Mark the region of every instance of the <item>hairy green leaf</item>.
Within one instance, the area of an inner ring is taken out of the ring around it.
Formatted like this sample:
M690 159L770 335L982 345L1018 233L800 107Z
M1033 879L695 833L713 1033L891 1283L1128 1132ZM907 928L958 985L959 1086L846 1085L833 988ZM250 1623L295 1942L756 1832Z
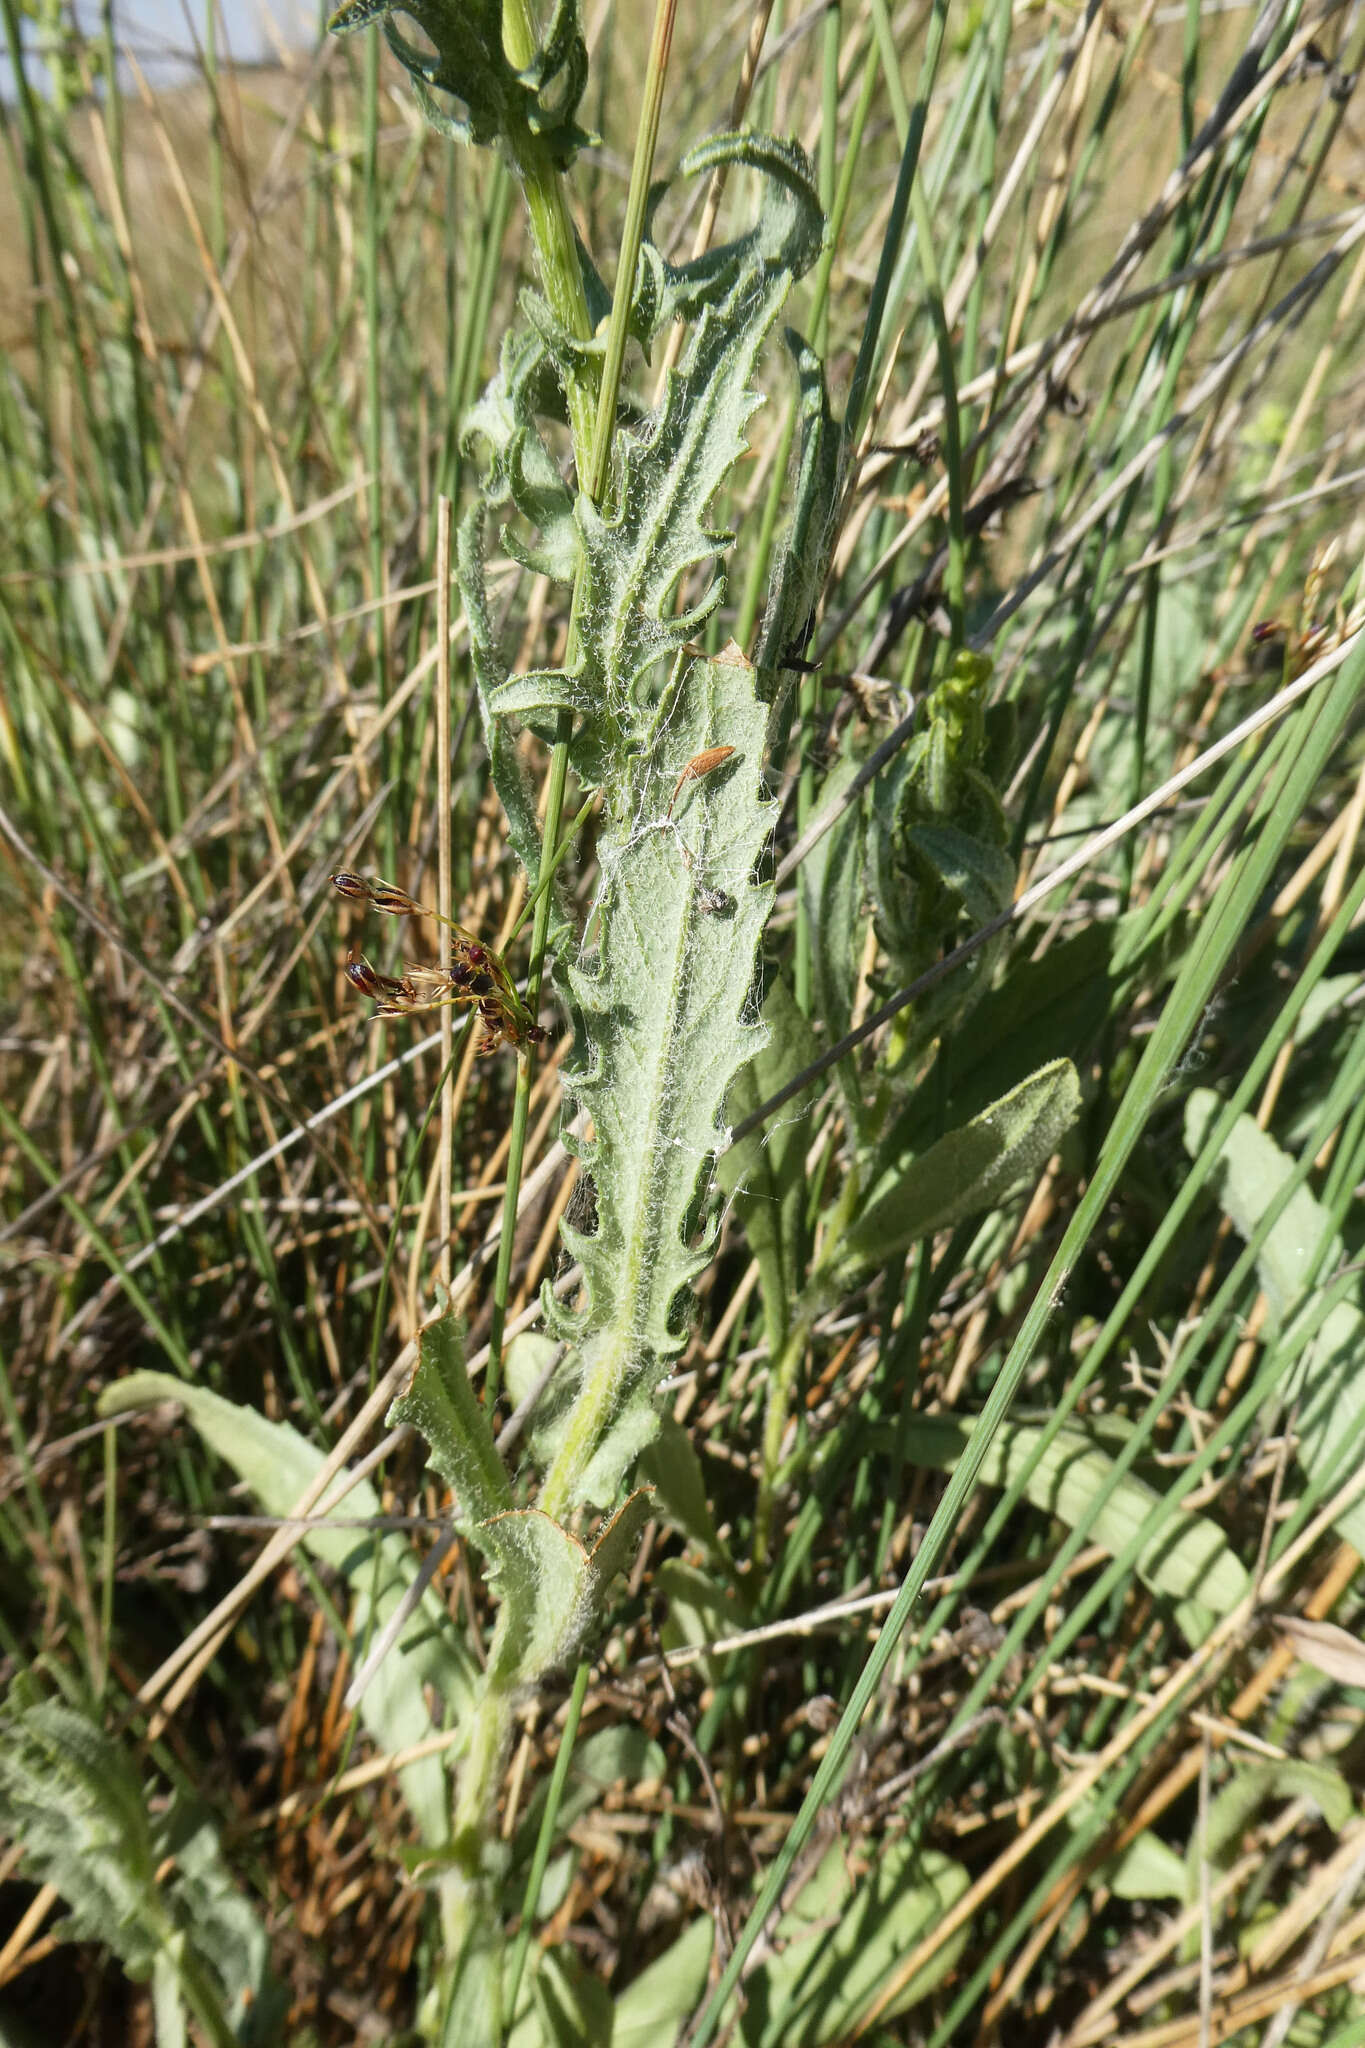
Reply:
M708 1917L692 1921L680 1936L617 1996L611 2042L613 2048L673 2048L681 2024L691 2016L704 1992L714 1939L714 1925Z
M1041 1069L970 1122L943 1137L917 1157L881 1154L863 1206L838 1245L838 1261L845 1272L883 1264L921 1237L953 1225L1003 1199L1022 1180L1040 1173L1076 1118L1081 1096L1075 1070L1068 1060L1057 1060Z
M1197 1871L1200 1858L1226 1866L1232 1862L1245 1833L1262 1807L1271 1800L1306 1799L1315 1804L1332 1833L1339 1833L1356 1810L1352 1790L1338 1771L1328 1766L1293 1757L1275 1761L1248 1763L1237 1769L1229 1782L1220 1788L1210 1802L1206 1827L1193 1829L1189 1850L1190 1870L1188 1897L1197 1897Z
M269 1973L266 1935L256 1911L232 1882L216 1830L204 1811L182 1800L151 1802L125 1749L81 1713L53 1701L0 1718L0 1828L20 1847L26 1876L53 1886L69 1910L63 1933L108 1945L132 1978L154 1977L156 2002L167 2041L183 2035L186 2008L214 2044L271 2043L284 2018L285 1998Z
M533 63L519 70L508 61L503 45L501 0L344 0L328 20L329 31L346 35L380 21L390 48L408 73L423 112L438 131L466 143L506 143L516 156L537 144L553 164L565 169L588 136L573 119L587 79L587 54L576 0L559 0ZM433 46L429 53L418 48L396 27L396 16L410 16Z
M792 1100L770 1129L756 1131L722 1155L717 1172L720 1184L742 1222L748 1243L758 1264L770 1355L778 1356L785 1340L790 1309L800 1290L802 1221L806 1189L805 1162L811 1136L807 1120L815 1082ZM819 1050L814 1034L783 980L777 979L769 989L762 1018L769 1035L766 1045L738 1076L726 1110L739 1123L810 1064Z
M835 528L836 510L843 476L842 443L830 411L823 370L818 356L802 335L788 327L783 335L797 371L800 451L792 497L792 510L765 615L756 665L780 678L784 662L803 653L824 585Z
M612 511L604 514L581 495L574 509L584 560L579 582L578 659L572 668L535 671L510 679L490 694L495 714L520 718L571 708L582 722L575 761L588 784L601 783L632 746L643 742L657 691L657 668L694 638L720 601L725 585L718 566L734 535L709 523L710 503L747 446L744 430L760 402L751 382L760 352L786 297L791 277L779 271L742 274L720 306L705 308L677 371L670 371L660 411L637 437L622 437L623 459ZM676 603L677 587L686 574L699 593L681 610Z
M287 1515L321 1467L323 1456L295 1430L228 1401L208 1389L160 1373L140 1372L113 1383L100 1397L99 1412L111 1415L170 1400L180 1404L205 1442L234 1468L267 1514ZM430 1684L453 1718L468 1710L477 1673L471 1656L454 1632L439 1596L429 1588L389 1656L377 1667L358 1710L365 1726L383 1751L408 1748L433 1732L424 1689ZM376 1538L355 1527L332 1529L314 1523L299 1538L308 1551L346 1577L354 1596L350 1620L355 1642L361 1645L393 1612L416 1573L417 1560L409 1544L397 1533ZM400 1774L404 1794L425 1843L432 1847L449 1836L448 1786L441 1758L427 1757L405 1766ZM349 1490L337 1513L348 1521L381 1516L382 1505L372 1486L364 1480Z
M597 1228L591 1235L566 1227L565 1239L583 1267L586 1306L574 1316L547 1300L547 1311L563 1333L579 1339L580 1396L547 1483L547 1504L558 1514L583 1495L590 1461L609 1431L626 1427L623 1449L640 1448L637 1424L653 1434L653 1389L681 1345L686 1290L710 1257L710 1233L698 1223L697 1205L724 1137L723 1109L735 1075L764 1042L762 1025L747 1020L758 945L772 890L750 879L770 829L771 807L761 793L766 720L749 663L733 648L716 660L690 662L675 694L659 709L657 746L622 777L615 815L599 843L601 948L569 973L581 1025L565 1085L592 1121L594 1138L579 1145L583 1168L597 1192ZM689 760L721 743L736 749L717 774L686 786L668 818L670 796ZM595 1470L591 1497L609 1501L627 1461L617 1471Z
M701 1461L689 1435L670 1413L660 1416L658 1436L644 1449L642 1469L656 1491L658 1509L691 1541L709 1555L728 1562L728 1551L716 1529Z
M512 1508L511 1486L498 1453L484 1407L474 1394L465 1368L462 1331L458 1318L449 1313L424 1326L419 1335L419 1362L408 1390L389 1407L388 1426L408 1425L422 1433L431 1448L431 1463L454 1491L457 1521L466 1528Z
M637 323L648 329L686 314L696 320L679 366L669 373L659 407L637 429L618 432L619 461L605 509L580 496L573 509L582 562L578 577L575 657L570 667L507 678L489 689L490 710L527 721L569 708L579 719L574 765L589 784L605 782L631 749L645 743L660 686L659 665L680 653L718 606L725 588L719 565L734 536L711 523L712 501L747 448L746 429L761 400L754 386L757 362L793 282L812 263L821 246L822 220L809 163L798 146L764 136L717 136L683 161L686 173L739 162L762 172L760 213L751 232L679 271L671 269L647 242L638 283ZM534 412L531 358L507 356L489 399L470 423L497 447L489 480L534 519L537 500L512 475L513 450L520 448L523 474L538 479L553 505L552 546L560 563L571 553L542 462L528 453ZM797 357L805 409L822 409L823 394L814 360L805 350ZM542 314L538 323L547 348L561 351L572 345ZM810 584L810 544L803 528L799 573ZM695 595L680 609L676 592L685 577ZM828 505L817 538L822 542L830 520Z
M968 1888L964 1867L936 1850L924 1850L904 1837L880 1843L856 1881L849 1866L853 1860L845 1843L833 1844L778 1925L772 1953L746 1980L747 2003L738 2030L746 2048L810 2048L847 2039L859 2016L898 1964ZM888 2017L911 2008L951 1971L969 1936L964 1927L895 1995L886 2010Z
M1091 1541L1117 1556L1159 1512L1162 1496L1130 1471L1118 1476L1111 1455L1082 1430L1065 1428L1056 1435L1031 1473L1025 1492L1034 1505L1073 1527L1085 1519ZM1250 1578L1215 1521L1182 1511L1176 1520L1151 1534L1138 1554L1137 1572L1150 1587L1179 1603L1194 1599L1215 1615L1227 1614L1247 1595ZM975 1426L971 1418L917 1414L908 1431L906 1455L912 1462L950 1471L961 1456ZM983 1485L1004 1488L1028 1465L1044 1432L1036 1426L1010 1422L996 1433L980 1470Z
M142 1786L126 1753L85 1716L55 1703L44 1703L0 1723L0 1816L5 1832L21 1844L28 1874L55 1887L69 1907L71 1933L108 1943L134 1977L146 1976L157 1950L168 1940L175 1924L156 1883L158 1851Z
M515 1510L495 1517L470 1533L491 1562L490 1579L501 1600L498 1623L489 1657L489 1682L505 1693L527 1686L568 1660L597 1622L609 1582L629 1565L649 1509L649 1493L643 1490L632 1495L601 1533L591 1551L539 1509Z

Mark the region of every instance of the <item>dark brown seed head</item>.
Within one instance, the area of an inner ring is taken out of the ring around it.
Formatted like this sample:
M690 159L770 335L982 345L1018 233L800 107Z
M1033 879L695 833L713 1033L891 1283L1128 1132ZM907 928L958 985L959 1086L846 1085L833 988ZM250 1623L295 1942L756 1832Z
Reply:
M348 960L345 968L346 978L359 992L371 998L376 998L380 992L379 978L369 963L362 958Z
M377 909L390 914L410 916L427 914L419 903L405 892L394 885L377 879L368 889L369 899Z
M371 892L369 886L363 878L352 871L342 869L331 874L329 878L332 884L343 896L356 900L368 900Z

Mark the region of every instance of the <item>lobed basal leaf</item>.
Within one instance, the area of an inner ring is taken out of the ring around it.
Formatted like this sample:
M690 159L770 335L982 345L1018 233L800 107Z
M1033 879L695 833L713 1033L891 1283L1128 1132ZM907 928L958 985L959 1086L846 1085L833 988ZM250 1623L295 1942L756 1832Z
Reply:
M636 324L643 339L683 315L696 321L678 369L670 371L659 407L635 430L618 430L619 464L604 508L580 495L573 507L574 546L567 543L563 506L527 436L533 409L529 358L508 362L470 423L490 447L489 483L543 528L535 567L562 566L580 554L575 655L568 667L506 678L487 691L493 714L532 722L569 709L577 719L574 765L587 784L608 782L625 754L642 744L662 682L662 665L694 639L724 596L720 564L734 537L712 519L713 502L748 447L747 426L762 401L755 385L758 360L791 286L820 250L823 227L808 161L798 145L770 138L722 136L690 155L683 169L699 171L739 161L765 172L758 221L746 235L677 271L647 242L636 281ZM804 414L819 372L798 350ZM560 346L554 326L541 321L541 338L550 352ZM685 581L689 601L677 604Z
M544 1502L556 1514L583 1498L609 1503L634 1456L655 1430L652 1393L682 1344L686 1290L711 1256L710 1236L696 1221L715 1155L725 1141L724 1104L732 1080L764 1042L763 1026L750 1020L757 950L773 892L752 878L770 830L773 809L761 789L766 721L753 667L733 645L714 660L693 659L658 710L648 753L630 767L599 848L601 948L569 972L578 1017L576 1062L565 1074L565 1087L592 1119L593 1139L580 1147L584 1170L600 1193L594 1233L563 1232L583 1268L586 1304L576 1319L554 1305L551 1318L580 1342L580 1395L546 1483ZM698 754L722 743L736 750L713 776L684 786L671 820L665 811L681 770Z

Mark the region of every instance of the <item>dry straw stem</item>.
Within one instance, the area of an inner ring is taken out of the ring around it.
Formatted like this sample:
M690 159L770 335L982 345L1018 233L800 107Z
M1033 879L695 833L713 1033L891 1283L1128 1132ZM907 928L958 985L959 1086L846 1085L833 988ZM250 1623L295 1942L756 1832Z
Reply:
M896 1997L959 1928L967 1926L1019 1865L1185 1693L1195 1688L1204 1693L1219 1680L1266 1605L1287 1589L1295 1571L1330 1530L1343 1509L1365 1495L1365 1467L1361 1467L1267 1571L1261 1585L1218 1622L1205 1642L1182 1664L1090 1762L1077 1770L1065 1787L1010 1844L985 1873L952 1906L935 1928L888 1977L855 2028L855 2039L864 2036ZM1186 2039L1188 2022L1181 2022L1168 2038L1174 2043ZM1124 1832L1131 1837L1137 1824L1130 1822ZM1190 1773L1198 1771L1197 1753ZM1362 1967L1358 1956L1352 1970Z
M287 1522L269 1542L233 1588L138 1689L138 1701L146 1707L162 1701L148 1738L154 1739L181 1705L218 1650L249 1598L287 1557L300 1539L295 1521L339 1505L361 1472L351 1475L346 1485L329 1497L329 1487L404 1386L418 1355L415 1338L406 1343L327 1455L316 1476L293 1505ZM452 1307L459 1309L501 1238L501 1228L491 1233L450 1284ZM518 1214L537 1199L557 1168L569 1160L559 1142L521 1186Z
M127 62L154 129L166 168L187 228L196 249L216 315L216 326L228 339L236 372L238 395L250 412L277 491L289 517L297 512L288 473L279 449L274 423L267 416L258 392L254 364L232 309L228 285L210 251L184 172L161 112L132 51L128 51ZM303 567L309 598L319 624L329 621L329 605L320 574L301 527L297 556ZM332 678L355 736L348 678L338 650L332 661ZM361 762L356 770L363 796L369 798L368 774ZM182 493L182 505L192 511L192 499Z

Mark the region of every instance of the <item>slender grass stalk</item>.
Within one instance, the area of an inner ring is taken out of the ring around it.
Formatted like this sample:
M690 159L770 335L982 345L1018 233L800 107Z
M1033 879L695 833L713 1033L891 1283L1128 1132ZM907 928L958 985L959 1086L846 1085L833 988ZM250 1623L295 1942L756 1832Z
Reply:
M586 492L595 504L601 504L608 480L618 392L625 356L634 277L643 235L673 36L676 0L657 0L646 74L644 100L638 124L611 318L609 325Z
M591 1661L581 1660L576 1670L563 1728L528 1875L521 1908L521 1923L508 1966L507 2014L516 2015L518 1997L543 1882L554 1843L560 1809L591 1672Z
M438 518L436 555L438 659L436 677L436 738L437 758L439 966L448 980L452 961L453 880L453 831L451 777L451 655L452 503L442 494L437 501ZM438 1216L438 1269L441 1281L448 1288L451 1274L452 1186L455 1122L453 1039L453 1009L448 1003L441 1012L441 1061L446 1077L441 1093Z

